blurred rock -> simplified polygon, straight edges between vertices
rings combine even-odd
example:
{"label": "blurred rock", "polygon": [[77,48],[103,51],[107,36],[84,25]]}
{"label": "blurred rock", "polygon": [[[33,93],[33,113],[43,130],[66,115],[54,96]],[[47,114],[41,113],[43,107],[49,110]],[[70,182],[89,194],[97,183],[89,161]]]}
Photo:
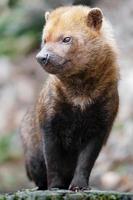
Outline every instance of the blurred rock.
{"label": "blurred rock", "polygon": [[12,69],[11,70],[12,66],[12,65],[10,61],[7,57],[1,57],[0,60],[0,88],[1,86],[1,85],[5,83],[7,81],[8,81],[11,75]]}
{"label": "blurred rock", "polygon": [[101,182],[106,189],[114,189],[118,186],[121,181],[121,178],[117,173],[113,172],[108,172],[104,174],[101,178]]}
{"label": "blurred rock", "polygon": [[34,85],[35,83],[27,78],[25,77],[19,77],[19,80],[17,77],[16,80],[14,82],[14,88],[16,92],[17,96],[17,100],[21,102],[20,103],[26,104],[30,104],[33,99],[34,99],[34,94],[35,96],[34,91],[35,85]]}

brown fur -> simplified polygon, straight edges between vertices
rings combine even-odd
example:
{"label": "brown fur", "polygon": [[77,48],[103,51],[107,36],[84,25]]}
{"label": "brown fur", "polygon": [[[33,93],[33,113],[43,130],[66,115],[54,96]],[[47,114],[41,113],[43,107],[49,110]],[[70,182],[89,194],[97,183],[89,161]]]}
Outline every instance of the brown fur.
{"label": "brown fur", "polygon": [[[107,112],[110,123],[109,122],[108,132],[105,137],[106,140],[110,131],[118,109],[118,99],[117,86],[119,75],[117,61],[117,52],[114,40],[111,35],[111,29],[108,23],[104,18],[99,8],[91,9],[89,7],[79,6],[74,6],[72,7],[62,7],[55,10],[49,14],[47,12],[47,22],[43,32],[42,40],[48,51],[52,52],[60,58],[71,61],[63,65],[62,70],[58,71],[59,70],[48,72],[52,73],[45,84],[34,108],[33,113],[28,114],[29,118],[26,118],[22,130],[22,135],[26,157],[26,161],[35,154],[40,151],[40,143],[42,146],[42,136],[40,133],[45,122],[55,116],[56,113],[60,113],[61,109],[60,104],[69,104],[74,108],[79,107],[82,113],[85,111],[86,107],[91,105],[98,101],[106,102],[104,108]],[[60,41],[66,36],[72,36],[73,40],[71,45],[62,45]],[[53,65],[49,64],[46,71],[52,69]],[[60,60],[56,59],[55,69]],[[48,180],[48,186],[50,187],[49,178]],[[31,178],[34,179],[31,172]]]}
{"label": "brown fur", "polygon": [[[88,16],[88,22],[85,20],[85,16],[87,15],[91,8],[80,6],[72,7],[62,7],[52,12],[46,25],[44,29],[43,40],[45,39],[46,43],[50,43],[50,48],[61,56],[72,57],[72,61],[73,67],[69,72],[64,75],[59,76],[55,77],[50,76],[57,86],[61,88],[66,94],[65,88],[67,88],[67,93],[66,95],[70,102],[71,101],[78,95],[80,98],[84,98],[86,96],[93,100],[100,95],[105,88],[110,84],[117,81],[119,77],[118,72],[116,57],[117,55],[117,51],[112,37],[110,37],[110,27],[105,28],[108,24],[104,18],[103,21],[103,29],[99,31],[102,21],[102,19],[98,17],[98,26],[95,31],[95,29],[88,28],[86,23],[89,23],[91,28],[92,24],[91,15],[99,15],[99,9],[96,9],[94,13],[90,12]],[[67,31],[69,34],[68,30],[71,30],[71,35],[77,36],[78,44],[76,40],[75,42],[70,50],[66,50],[61,48],[60,47],[57,42],[60,38]],[[73,56],[77,53],[77,57]],[[60,15],[64,15],[61,18]],[[103,30],[106,29],[106,32]]]}

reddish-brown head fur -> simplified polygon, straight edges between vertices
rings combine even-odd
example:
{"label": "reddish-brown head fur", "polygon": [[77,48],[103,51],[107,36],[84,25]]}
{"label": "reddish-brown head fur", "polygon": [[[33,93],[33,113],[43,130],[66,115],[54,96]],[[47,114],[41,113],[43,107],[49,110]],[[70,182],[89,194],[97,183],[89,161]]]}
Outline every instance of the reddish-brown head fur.
{"label": "reddish-brown head fur", "polygon": [[[96,8],[90,9],[92,8],[81,6],[73,6],[71,7],[61,7],[55,10],[50,13],[47,12],[45,15],[46,20],[46,24],[43,31],[42,42],[43,49],[42,47],[41,56],[45,53],[50,54],[51,58],[51,62],[44,67],[46,71],[50,73],[57,74],[64,74],[69,75],[74,74],[85,69],[90,69],[90,72],[95,70],[96,66],[102,64],[105,60],[108,57],[106,56],[114,53],[114,45],[111,44],[112,40],[110,36],[108,37],[108,32],[110,32],[110,28],[105,28],[107,24],[103,17],[103,15],[100,9]],[[64,43],[63,40],[67,37],[71,38],[68,43]],[[103,30],[106,29],[106,32]]]}
{"label": "reddish-brown head fur", "polygon": [[46,24],[43,31],[42,40],[42,49],[40,53],[43,57],[44,54],[49,54],[49,60],[45,65],[41,64],[47,72],[57,75],[53,77],[57,80],[53,83],[58,87],[67,88],[67,90],[63,89],[68,96],[73,98],[78,95],[83,97],[84,96],[88,96],[92,99],[99,95],[109,83],[117,81],[118,77],[116,53],[116,47],[111,33],[112,31],[110,26],[103,16],[101,9],[95,8],[91,9],[91,8],[84,6],[72,6],[70,7],[61,7],[56,9],[50,13],[46,13],[45,17],[46,19]]}

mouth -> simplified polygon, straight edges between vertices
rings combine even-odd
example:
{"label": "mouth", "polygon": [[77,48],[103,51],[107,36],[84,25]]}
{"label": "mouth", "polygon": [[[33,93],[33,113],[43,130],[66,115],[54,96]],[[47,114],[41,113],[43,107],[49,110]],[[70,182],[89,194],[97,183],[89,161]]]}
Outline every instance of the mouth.
{"label": "mouth", "polygon": [[64,62],[60,62],[60,63],[50,60],[48,60],[50,61],[45,64],[43,64],[41,65],[45,68],[46,67],[55,67],[59,69],[59,68],[66,67],[64,66],[72,61],[70,60],[65,60]]}
{"label": "mouth", "polygon": [[64,69],[62,68],[66,66],[67,68],[67,64],[71,62],[71,60],[65,60],[64,62],[58,63],[54,62],[50,62],[50,64],[58,68],[61,68]]}
{"label": "mouth", "polygon": [[45,71],[47,71],[49,73],[54,74],[58,74],[63,73],[65,69],[69,68],[69,64],[67,64],[71,62],[71,60],[66,60],[62,62],[58,63],[54,61],[50,60],[49,61],[49,62],[44,65],[45,64],[41,64],[41,65]]}

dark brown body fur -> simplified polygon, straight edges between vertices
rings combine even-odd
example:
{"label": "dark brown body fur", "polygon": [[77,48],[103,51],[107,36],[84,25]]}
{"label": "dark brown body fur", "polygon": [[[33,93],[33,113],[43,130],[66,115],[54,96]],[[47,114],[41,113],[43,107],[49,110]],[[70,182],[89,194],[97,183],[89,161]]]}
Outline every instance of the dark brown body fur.
{"label": "dark brown body fur", "polygon": [[[106,141],[108,137],[118,110],[119,101],[117,88],[118,80],[118,71],[116,67],[117,64],[116,59],[116,54],[112,47],[107,44],[100,48],[101,52],[94,49],[95,53],[90,60],[87,67],[82,70],[73,68],[73,72],[65,74],[50,75],[48,80],[41,93],[35,105],[28,113],[25,117],[21,130],[25,154],[27,173],[31,180],[33,180],[40,189],[55,188],[64,188],[73,190],[87,188],[89,183],[89,177],[96,159],[103,145]],[[92,34],[96,42],[90,46],[90,50],[97,45],[98,37],[96,32]],[[93,25],[90,18],[88,24]],[[96,24],[98,30],[100,26]],[[94,51],[90,51],[92,55]],[[95,66],[90,68],[93,64]]]}

